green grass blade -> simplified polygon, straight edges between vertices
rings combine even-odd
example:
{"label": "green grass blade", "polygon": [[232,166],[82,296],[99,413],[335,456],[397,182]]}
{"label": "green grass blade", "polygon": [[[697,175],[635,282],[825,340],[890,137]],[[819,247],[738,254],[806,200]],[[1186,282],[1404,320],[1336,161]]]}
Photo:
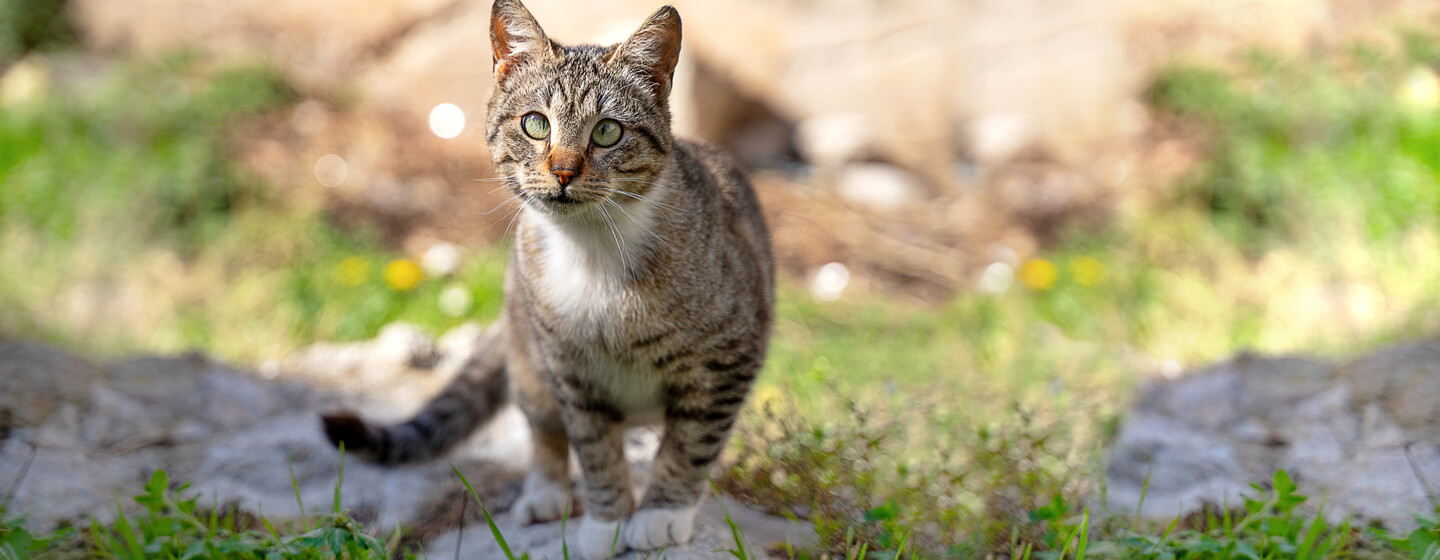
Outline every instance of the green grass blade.
{"label": "green grass blade", "polygon": [[568,539],[566,529],[570,507],[567,503],[562,511],[561,526],[562,556],[563,560],[570,560],[570,557],[568,549]]}
{"label": "green grass blade", "polygon": [[337,516],[341,514],[341,499],[343,483],[345,458],[345,452],[344,443],[340,442],[338,447],[339,449],[339,460],[337,480],[334,491],[333,508],[333,513]]}
{"label": "green grass blade", "polygon": [[1077,543],[1075,542],[1083,526],[1078,526],[1065,537],[1065,545],[1058,557],[1058,558],[1063,559],[1072,549],[1072,547]]}
{"label": "green grass blade", "polygon": [[898,560],[901,558],[902,554],[914,532],[913,527],[905,533],[895,551],[894,558]]}
{"label": "green grass blade", "polygon": [[1142,484],[1142,490],[1137,504],[1133,526],[1138,530],[1141,526],[1141,517],[1144,504],[1146,500],[1153,470],[1153,461],[1147,465],[1147,472]]}
{"label": "green grass blade", "polygon": [[617,523],[614,535],[613,534],[610,550],[610,555],[612,558],[615,554],[618,544],[620,533],[621,528],[621,524]]}
{"label": "green grass blade", "polygon": [[[494,521],[491,515],[468,480],[454,464],[452,464],[452,469],[460,479],[472,497],[480,507],[487,524],[495,538],[497,543],[501,548],[507,559],[512,560],[516,559],[503,535]],[[618,536],[618,525],[617,527],[617,538]]]}
{"label": "green grass blade", "polygon": [[1321,534],[1324,532],[1323,509],[1311,520],[1311,524],[1296,552],[1295,559],[1302,560],[1310,558],[1313,549]]}
{"label": "green grass blade", "polygon": [[[308,514],[304,506],[298,484],[298,480],[293,469],[293,454],[287,462],[287,466],[292,487],[296,500],[299,511],[302,524],[302,532],[309,532]],[[343,454],[343,442],[341,445]]]}
{"label": "green grass blade", "polygon": [[135,533],[127,518],[121,510],[117,507],[118,516],[114,524],[116,531],[127,548],[131,558],[138,560],[145,560],[144,550],[136,538]]}

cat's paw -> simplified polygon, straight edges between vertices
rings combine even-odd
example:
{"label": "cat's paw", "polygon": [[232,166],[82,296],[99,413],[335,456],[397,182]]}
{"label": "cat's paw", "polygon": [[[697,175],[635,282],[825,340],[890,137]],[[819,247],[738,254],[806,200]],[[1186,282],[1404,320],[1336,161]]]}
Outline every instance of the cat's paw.
{"label": "cat's paw", "polygon": [[627,550],[624,535],[617,532],[621,524],[620,520],[608,521],[598,520],[588,515],[583,518],[577,533],[577,541],[574,547],[579,550],[581,560],[606,560]]}
{"label": "cat's paw", "polygon": [[624,542],[631,548],[638,550],[652,550],[673,545],[688,543],[693,534],[694,519],[697,508],[692,507],[677,509],[643,509],[632,515],[624,530]]}
{"label": "cat's paw", "polygon": [[522,525],[560,520],[571,500],[568,484],[563,484],[549,479],[533,471],[527,475],[521,495],[512,508],[512,514],[517,522]]}

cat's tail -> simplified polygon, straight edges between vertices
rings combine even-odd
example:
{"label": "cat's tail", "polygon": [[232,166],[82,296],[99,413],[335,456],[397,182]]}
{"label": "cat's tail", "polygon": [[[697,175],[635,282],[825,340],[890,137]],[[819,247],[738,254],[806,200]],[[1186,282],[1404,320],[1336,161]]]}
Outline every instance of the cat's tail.
{"label": "cat's tail", "polygon": [[394,426],[376,426],[349,412],[322,415],[324,431],[329,440],[337,446],[343,445],[346,452],[367,461],[385,465],[393,465],[422,461],[439,456],[467,437],[483,424],[489,421],[508,399],[508,377],[506,367],[509,333],[503,322],[491,328],[476,352],[446,388],[410,420]]}

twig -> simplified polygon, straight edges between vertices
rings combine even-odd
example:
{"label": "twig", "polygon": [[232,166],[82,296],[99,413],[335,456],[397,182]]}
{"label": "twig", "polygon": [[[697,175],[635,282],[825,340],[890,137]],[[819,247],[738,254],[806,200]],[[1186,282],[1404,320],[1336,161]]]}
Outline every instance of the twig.
{"label": "twig", "polygon": [[1405,454],[1413,473],[1422,487],[1427,497],[1435,509],[1440,510],[1440,497],[1430,485],[1422,473],[1419,465],[1415,458],[1411,449],[1413,442],[1407,442],[1404,446]]}
{"label": "twig", "polygon": [[468,499],[462,499],[462,509],[458,525],[457,540],[455,554],[455,560],[459,560],[463,542],[463,534],[466,523],[466,518],[468,510]]}
{"label": "twig", "polygon": [[26,442],[30,447],[30,452],[17,477],[5,494],[3,501],[0,501],[0,512],[7,511],[11,503],[21,484],[26,477],[38,452],[38,446],[33,442]]}

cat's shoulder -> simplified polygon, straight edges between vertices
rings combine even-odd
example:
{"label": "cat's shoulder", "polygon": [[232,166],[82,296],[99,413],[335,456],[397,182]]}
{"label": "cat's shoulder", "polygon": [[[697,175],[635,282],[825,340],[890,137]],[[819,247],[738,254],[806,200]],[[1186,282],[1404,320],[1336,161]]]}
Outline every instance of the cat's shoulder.
{"label": "cat's shoulder", "polygon": [[675,146],[682,153],[681,166],[694,167],[686,171],[703,173],[713,179],[723,198],[748,210],[758,211],[759,207],[758,201],[744,170],[727,152],[705,141],[694,139],[676,137]]}

